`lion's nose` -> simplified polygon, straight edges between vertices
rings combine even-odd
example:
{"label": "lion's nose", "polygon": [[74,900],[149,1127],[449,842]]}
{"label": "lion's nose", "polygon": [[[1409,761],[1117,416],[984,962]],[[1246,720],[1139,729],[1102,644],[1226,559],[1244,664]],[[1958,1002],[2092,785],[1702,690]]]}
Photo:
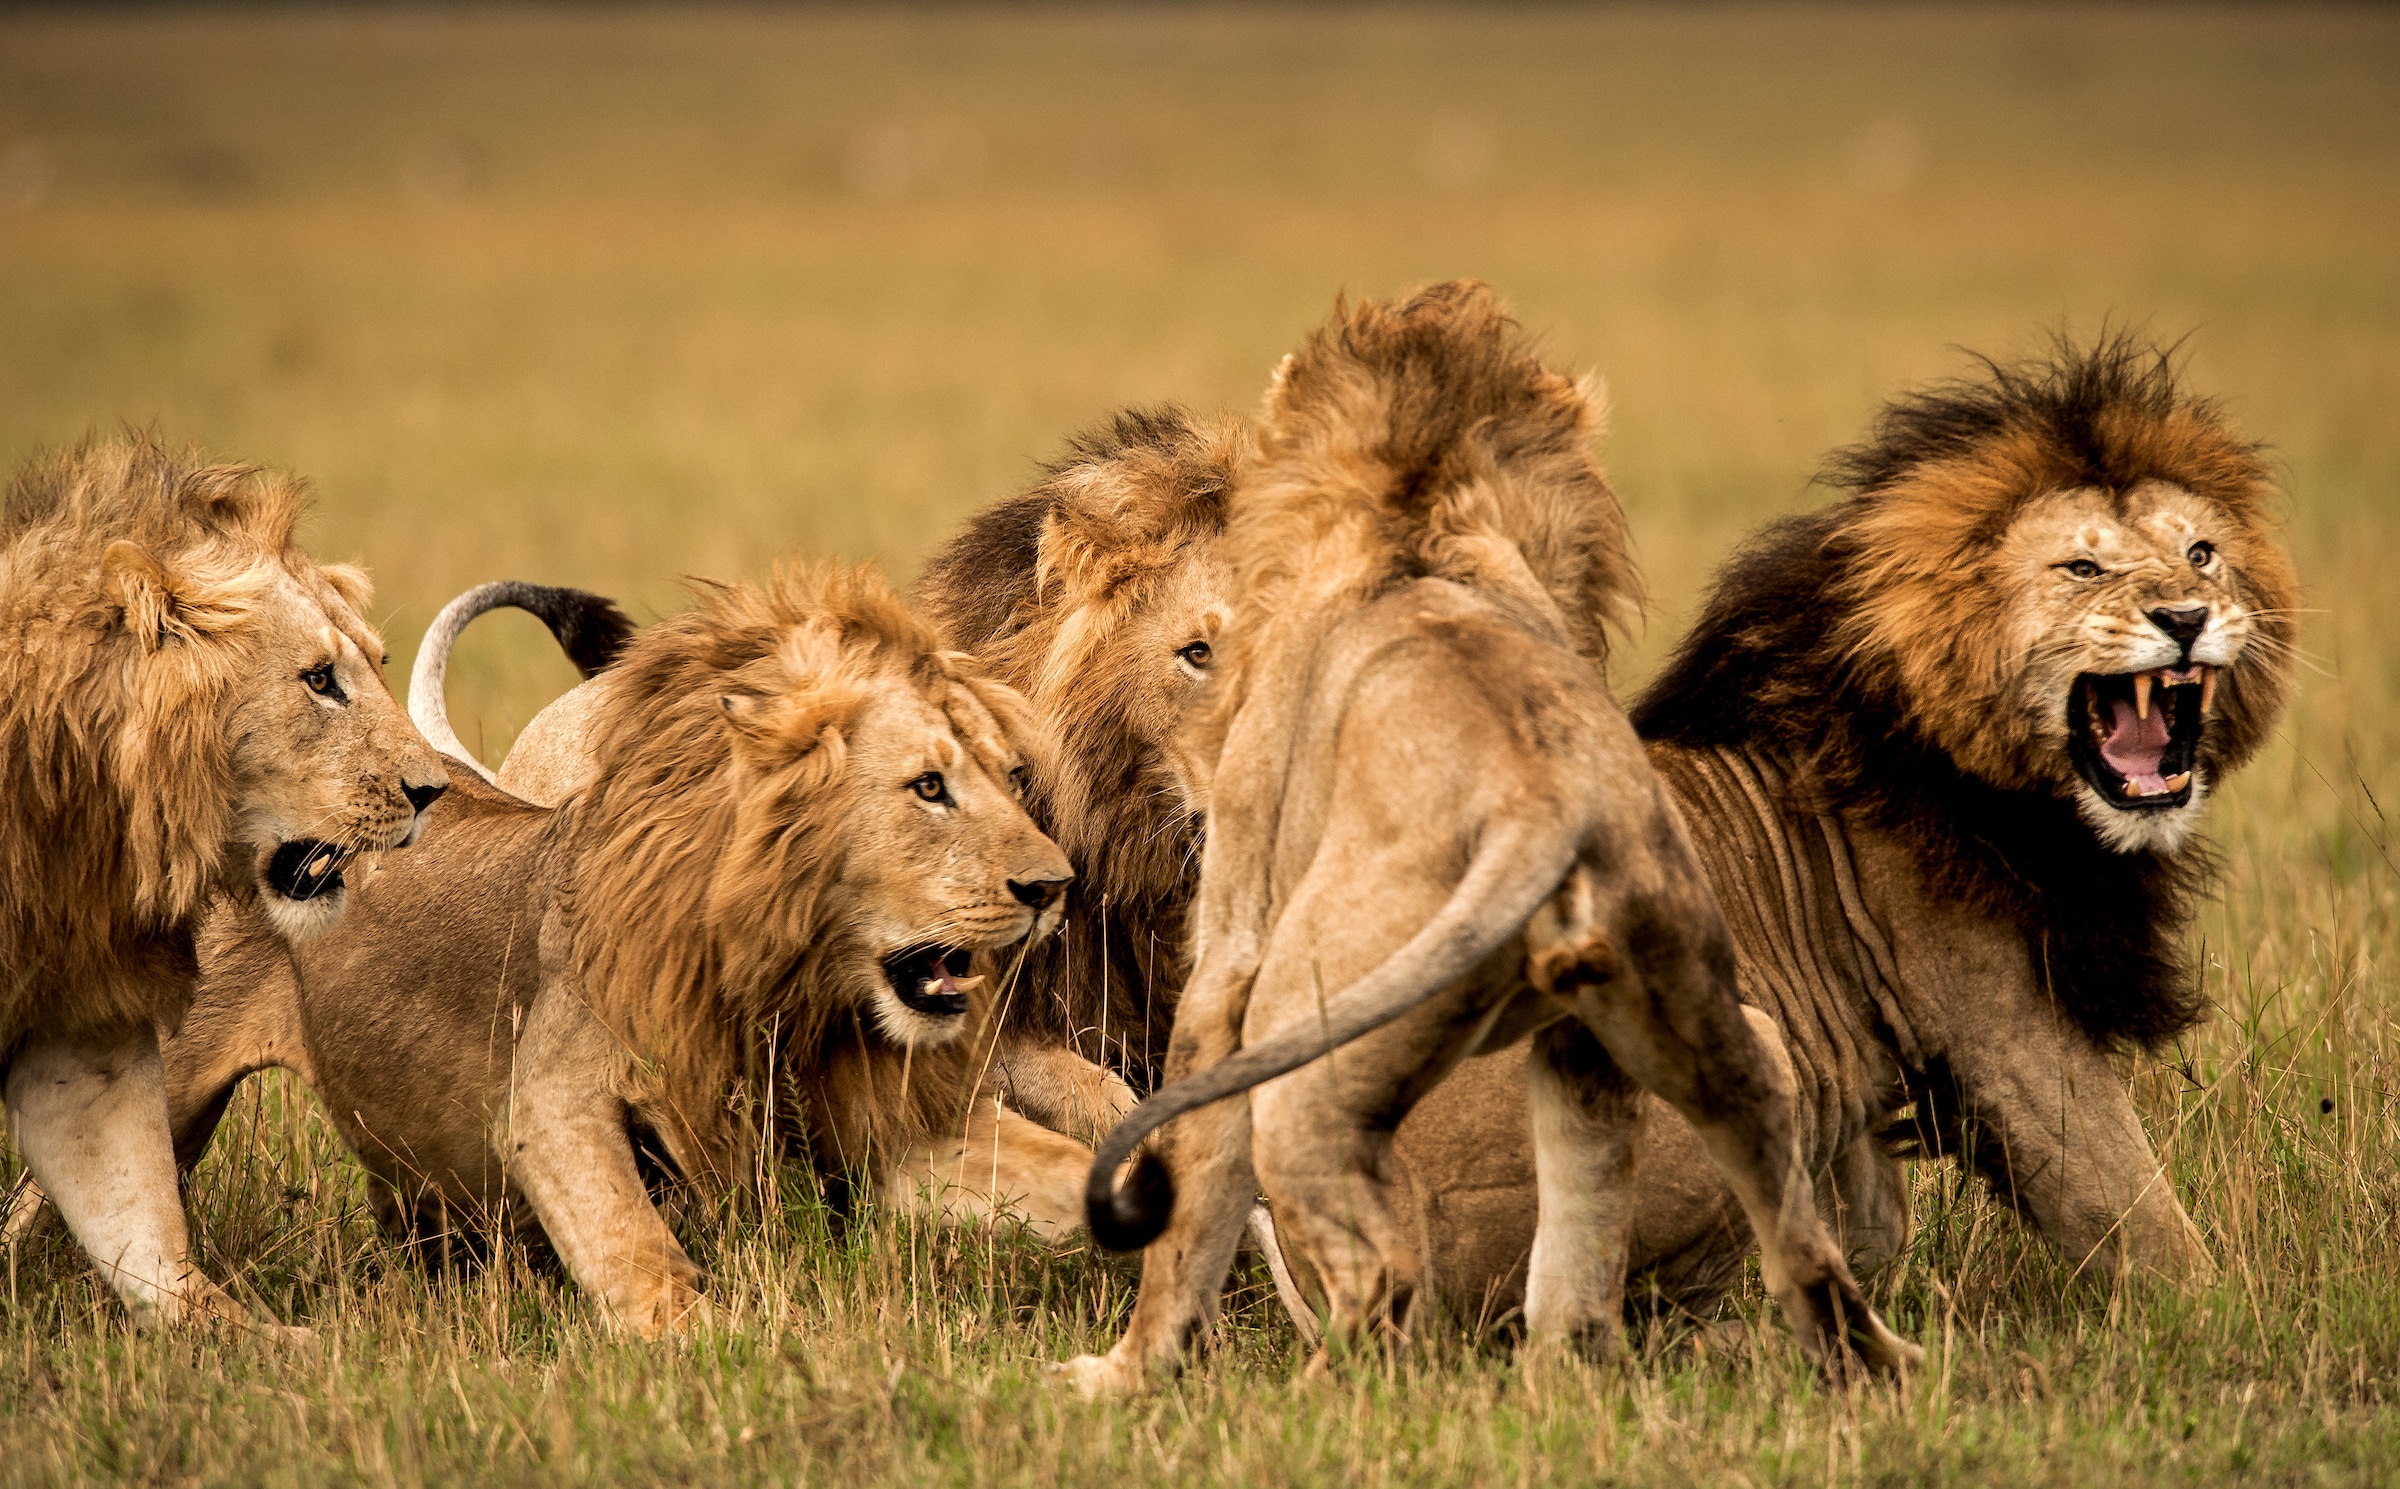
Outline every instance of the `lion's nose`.
{"label": "lion's nose", "polygon": [[2147,613],[2153,624],[2179,646],[2183,660],[2188,661],[2193,646],[2207,625],[2210,613],[2207,606],[2193,607],[2156,607]]}
{"label": "lion's nose", "polygon": [[414,811],[421,813],[447,791],[447,781],[423,785],[411,785],[403,783],[403,794]]}
{"label": "lion's nose", "polygon": [[1021,903],[1037,909],[1046,907],[1062,893],[1069,879],[1040,879],[1028,881],[1009,880],[1008,890]]}

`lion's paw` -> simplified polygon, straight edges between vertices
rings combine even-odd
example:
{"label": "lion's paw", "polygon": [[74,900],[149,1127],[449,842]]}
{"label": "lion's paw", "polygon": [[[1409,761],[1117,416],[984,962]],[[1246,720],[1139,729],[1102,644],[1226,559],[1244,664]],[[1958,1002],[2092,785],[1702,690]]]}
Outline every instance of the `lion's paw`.
{"label": "lion's paw", "polygon": [[1052,1378],[1072,1385],[1085,1400],[1091,1401],[1117,1398],[1138,1393],[1146,1383],[1138,1370],[1129,1372],[1113,1356],[1084,1355],[1048,1366],[1046,1373]]}

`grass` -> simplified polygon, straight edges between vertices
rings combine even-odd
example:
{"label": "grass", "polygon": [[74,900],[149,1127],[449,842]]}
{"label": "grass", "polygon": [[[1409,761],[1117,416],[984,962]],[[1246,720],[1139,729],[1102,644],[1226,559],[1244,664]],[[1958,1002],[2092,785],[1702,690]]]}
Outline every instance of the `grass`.
{"label": "grass", "polygon": [[[2400,23],[2370,10],[1807,10],[1055,11],[10,11],[0,17],[0,460],[128,419],[308,472],[322,491],[312,546],[371,564],[399,668],[438,603],[469,582],[507,574],[604,588],[651,614],[678,605],[677,575],[753,573],[791,549],[880,556],[904,577],[969,509],[1009,490],[1070,430],[1129,400],[1248,406],[1276,358],[1342,288],[1374,294],[1461,272],[1493,279],[1563,363],[1603,370],[1617,401],[1610,456],[1658,602],[1622,684],[1638,684],[1688,616],[1711,564],[1762,518],[1809,503],[1808,473],[1896,387],[2111,316],[2188,337],[2192,375],[2278,451],[2309,605],[2310,673],[2276,743],[2211,809],[2226,872],[2196,931],[2217,1016],[2184,1047],[2134,1072],[2150,1127],[2226,1276],[2187,1300],[2077,1278],[1947,1170],[1918,1172],[1920,1237],[1878,1293],[1933,1359],[1905,1393],[1819,1386],[1752,1289],[1704,1336],[1652,1332],[1622,1369],[1534,1360],[1440,1329],[1416,1353],[1301,1378],[1296,1341],[1249,1278],[1221,1349],[1176,1388],[1131,1405],[1083,1406],[1046,1385],[1039,1364],[1110,1339],[1136,1274],[1126,1263],[879,1221],[837,1231],[804,1193],[770,1216],[691,1225],[737,1327],[679,1350],[610,1340],[574,1296],[521,1264],[431,1272],[382,1243],[332,1132],[293,1087],[254,1082],[191,1191],[207,1265],[322,1334],[312,1354],[215,1334],[136,1338],[66,1246],[10,1255],[0,1334],[0,1482],[787,1480],[881,1483],[1362,1482],[2388,1482],[2400,1475],[2400,1037],[2394,1030],[2400,643],[2391,604],[2400,403]],[[494,619],[472,633],[452,674],[453,713],[491,759],[570,674],[531,620]]]}

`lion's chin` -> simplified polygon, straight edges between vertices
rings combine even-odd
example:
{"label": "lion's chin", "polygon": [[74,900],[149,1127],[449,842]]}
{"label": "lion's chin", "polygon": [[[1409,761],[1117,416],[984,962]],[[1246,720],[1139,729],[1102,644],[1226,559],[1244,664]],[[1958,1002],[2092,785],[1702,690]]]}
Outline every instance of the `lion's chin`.
{"label": "lion's chin", "polygon": [[2078,783],[2076,796],[2079,813],[2107,848],[2119,853],[2153,852],[2168,856],[2181,850],[2196,829],[2208,787],[2196,772],[2185,792],[2174,806],[2133,812],[2107,800],[2085,783]]}

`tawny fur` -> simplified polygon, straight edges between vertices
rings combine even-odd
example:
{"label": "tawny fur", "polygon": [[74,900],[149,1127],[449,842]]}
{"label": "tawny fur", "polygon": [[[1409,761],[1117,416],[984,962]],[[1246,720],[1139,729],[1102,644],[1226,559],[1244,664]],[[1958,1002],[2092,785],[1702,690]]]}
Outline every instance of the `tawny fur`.
{"label": "tawny fur", "polygon": [[[868,570],[788,569],[772,585],[705,588],[697,608],[639,631],[616,664],[591,738],[598,778],[561,813],[574,861],[565,880],[578,978],[592,1009],[630,1051],[626,1078],[680,1118],[687,1165],[724,1176],[749,1172],[749,1127],[730,1119],[727,1099],[746,1070],[763,1076],[769,1054],[802,1142],[830,1173],[858,1172],[870,1153],[890,1158],[958,1129],[979,1056],[977,1039],[907,1052],[875,1033],[864,1010],[878,965],[859,951],[841,917],[846,822],[869,785],[846,768],[842,731],[875,682],[900,677],[947,716],[961,738],[1033,760],[1045,757],[1044,737],[1015,691],[984,678]],[[729,731],[721,699],[752,690],[775,701],[763,715]],[[736,738],[755,738],[780,768],[745,760]]]}
{"label": "tawny fur", "polygon": [[261,682],[268,606],[280,572],[346,617],[366,608],[369,584],[356,568],[316,565],[292,540],[304,493],[290,478],[130,435],[34,461],[19,473],[0,524],[0,653],[0,757],[10,808],[0,839],[0,959],[10,971],[0,998],[0,1059],[36,1019],[60,1032],[104,1030],[178,1015],[193,973],[190,927],[207,895],[250,876],[238,846],[232,760],[240,707]]}

